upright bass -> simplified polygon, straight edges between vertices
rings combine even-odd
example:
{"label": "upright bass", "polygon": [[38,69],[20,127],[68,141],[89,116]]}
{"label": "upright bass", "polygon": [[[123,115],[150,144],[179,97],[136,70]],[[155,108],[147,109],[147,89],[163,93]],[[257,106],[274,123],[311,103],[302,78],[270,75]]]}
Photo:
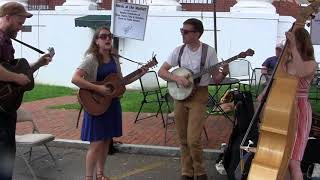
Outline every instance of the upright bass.
{"label": "upright bass", "polygon": [[[279,59],[278,64],[272,76],[272,79],[267,88],[266,94],[267,98],[264,107],[259,133],[259,138],[255,155],[251,165],[248,177],[249,180],[281,180],[285,179],[285,176],[288,169],[288,166],[295,137],[296,115],[296,108],[295,101],[298,82],[297,78],[286,73],[282,68],[285,64],[290,54],[286,45]],[[317,12],[320,6],[320,2],[313,2],[308,7],[304,7],[291,29],[293,33],[297,28],[305,26],[305,22],[313,13]],[[262,109],[262,105],[260,105],[253,118],[256,118]]]}

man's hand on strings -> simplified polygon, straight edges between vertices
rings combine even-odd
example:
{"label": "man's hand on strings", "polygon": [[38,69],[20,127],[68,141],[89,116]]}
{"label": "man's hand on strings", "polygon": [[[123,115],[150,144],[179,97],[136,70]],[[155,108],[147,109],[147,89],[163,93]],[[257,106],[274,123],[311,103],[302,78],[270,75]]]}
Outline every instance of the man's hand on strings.
{"label": "man's hand on strings", "polygon": [[224,76],[228,75],[230,71],[229,70],[229,64],[227,63],[223,63],[223,65],[221,67],[221,72]]}
{"label": "man's hand on strings", "polygon": [[188,77],[181,76],[177,76],[175,79],[176,83],[181,86],[185,87],[189,87],[191,84],[191,82],[186,78]]}

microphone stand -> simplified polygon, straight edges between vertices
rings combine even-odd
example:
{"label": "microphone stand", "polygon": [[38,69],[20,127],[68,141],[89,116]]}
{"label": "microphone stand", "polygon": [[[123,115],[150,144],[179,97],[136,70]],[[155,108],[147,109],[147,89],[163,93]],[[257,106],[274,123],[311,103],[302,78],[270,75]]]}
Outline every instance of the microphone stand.
{"label": "microphone stand", "polygon": [[143,63],[132,60],[122,56],[118,54],[111,53],[112,56],[114,56],[122,58],[131,62],[135,63],[139,65],[143,65]]}

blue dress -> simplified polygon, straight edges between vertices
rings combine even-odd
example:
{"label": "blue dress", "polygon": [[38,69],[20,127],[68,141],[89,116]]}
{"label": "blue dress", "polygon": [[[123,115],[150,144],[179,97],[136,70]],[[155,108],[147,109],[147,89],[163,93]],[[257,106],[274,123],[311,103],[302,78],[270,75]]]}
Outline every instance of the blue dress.
{"label": "blue dress", "polygon": [[[114,137],[118,137],[122,136],[122,113],[121,106],[119,98],[114,98],[112,101],[110,106],[106,112],[101,115],[97,116],[93,116],[88,113],[84,110],[84,116],[81,134],[81,139],[84,141],[94,141],[105,140],[110,139]],[[97,73],[97,81],[102,81],[107,76],[111,73],[117,73],[117,67],[115,62],[112,58],[109,63],[99,65]]]}

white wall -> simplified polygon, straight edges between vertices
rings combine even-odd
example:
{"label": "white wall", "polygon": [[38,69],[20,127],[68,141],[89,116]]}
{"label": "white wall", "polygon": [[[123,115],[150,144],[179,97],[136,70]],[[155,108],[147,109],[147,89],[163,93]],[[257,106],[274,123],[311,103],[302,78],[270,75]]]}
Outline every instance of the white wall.
{"label": "white wall", "polygon": [[[87,11],[58,10],[54,11],[33,11],[34,16],[26,21],[25,25],[32,25],[32,32],[23,32],[18,35],[23,41],[45,51],[49,46],[55,47],[56,55],[52,63],[48,66],[41,69],[36,76],[36,82],[74,87],[70,82],[72,75],[79,64],[84,53],[88,47],[93,33],[93,29],[81,27],[75,27],[74,22],[75,18],[91,14],[111,14],[111,11],[99,10],[101,11]],[[234,13],[223,12],[217,13],[218,47],[218,58],[227,59],[249,48],[255,49],[255,56],[246,58],[252,62],[253,67],[260,67],[263,61],[268,57],[274,55],[274,48],[276,43],[284,39],[284,32],[290,28],[294,19],[290,17],[280,17],[276,14],[240,14]],[[153,70],[157,71],[161,65],[166,59],[174,48],[182,43],[181,36],[179,30],[185,20],[192,17],[201,19],[204,23],[205,31],[201,39],[203,41],[214,47],[213,18],[213,13],[209,13],[180,11],[169,12],[149,11],[145,37],[144,41],[128,39],[120,39],[119,48],[120,54],[125,57],[138,61],[145,62],[151,58],[153,52],[155,53],[160,65]],[[16,57],[24,57],[32,61],[40,56],[34,51],[15,43]],[[122,66],[123,74],[126,75],[137,69],[137,64],[123,60]],[[138,80],[127,87],[129,88],[140,88]],[[316,54],[320,53],[316,46]],[[166,82],[161,81],[162,85]]]}
{"label": "white wall", "polygon": [[[106,14],[111,12],[101,11],[86,11],[79,13],[80,12],[48,11],[40,11],[38,12],[31,12],[35,15],[26,21],[25,25],[32,25],[32,32],[25,32],[18,34],[17,38],[44,51],[46,51],[48,47],[54,47],[56,53],[52,63],[46,67],[41,68],[35,75],[37,83],[38,82],[49,84],[68,86],[74,87],[74,85],[70,83],[74,71],[79,64],[84,53],[88,47],[94,31],[92,29],[84,27],[75,27],[74,19],[78,17],[84,16],[92,13],[97,14]],[[15,42],[14,45],[16,50],[15,57],[26,57],[31,63],[41,56],[36,52]]]}
{"label": "white wall", "polygon": [[[240,53],[241,52],[251,48],[255,50],[255,55],[252,57],[245,58],[251,61],[253,67],[260,67],[263,61],[267,58],[275,54],[275,46],[278,37],[279,15],[261,14],[248,14],[226,13],[217,13],[218,58],[227,59]],[[161,12],[149,12],[147,23],[146,33],[144,41],[125,39],[120,42],[120,53],[131,58],[142,61],[146,61],[151,58],[152,52],[157,53],[157,59],[159,62],[159,66],[165,61],[174,48],[182,43],[182,39],[179,30],[182,26],[182,23],[188,18],[194,17],[203,20],[205,31],[201,39],[204,42],[214,47],[214,28],[213,13],[207,13],[178,11],[176,12],[166,12],[165,15]],[[136,67],[130,62],[123,61],[123,65],[125,74],[135,70]],[[139,82],[130,84],[130,88],[139,88]],[[284,29],[287,21],[282,22]],[[161,84],[165,84],[165,82],[161,80]],[[160,67],[154,69],[157,71]]]}

